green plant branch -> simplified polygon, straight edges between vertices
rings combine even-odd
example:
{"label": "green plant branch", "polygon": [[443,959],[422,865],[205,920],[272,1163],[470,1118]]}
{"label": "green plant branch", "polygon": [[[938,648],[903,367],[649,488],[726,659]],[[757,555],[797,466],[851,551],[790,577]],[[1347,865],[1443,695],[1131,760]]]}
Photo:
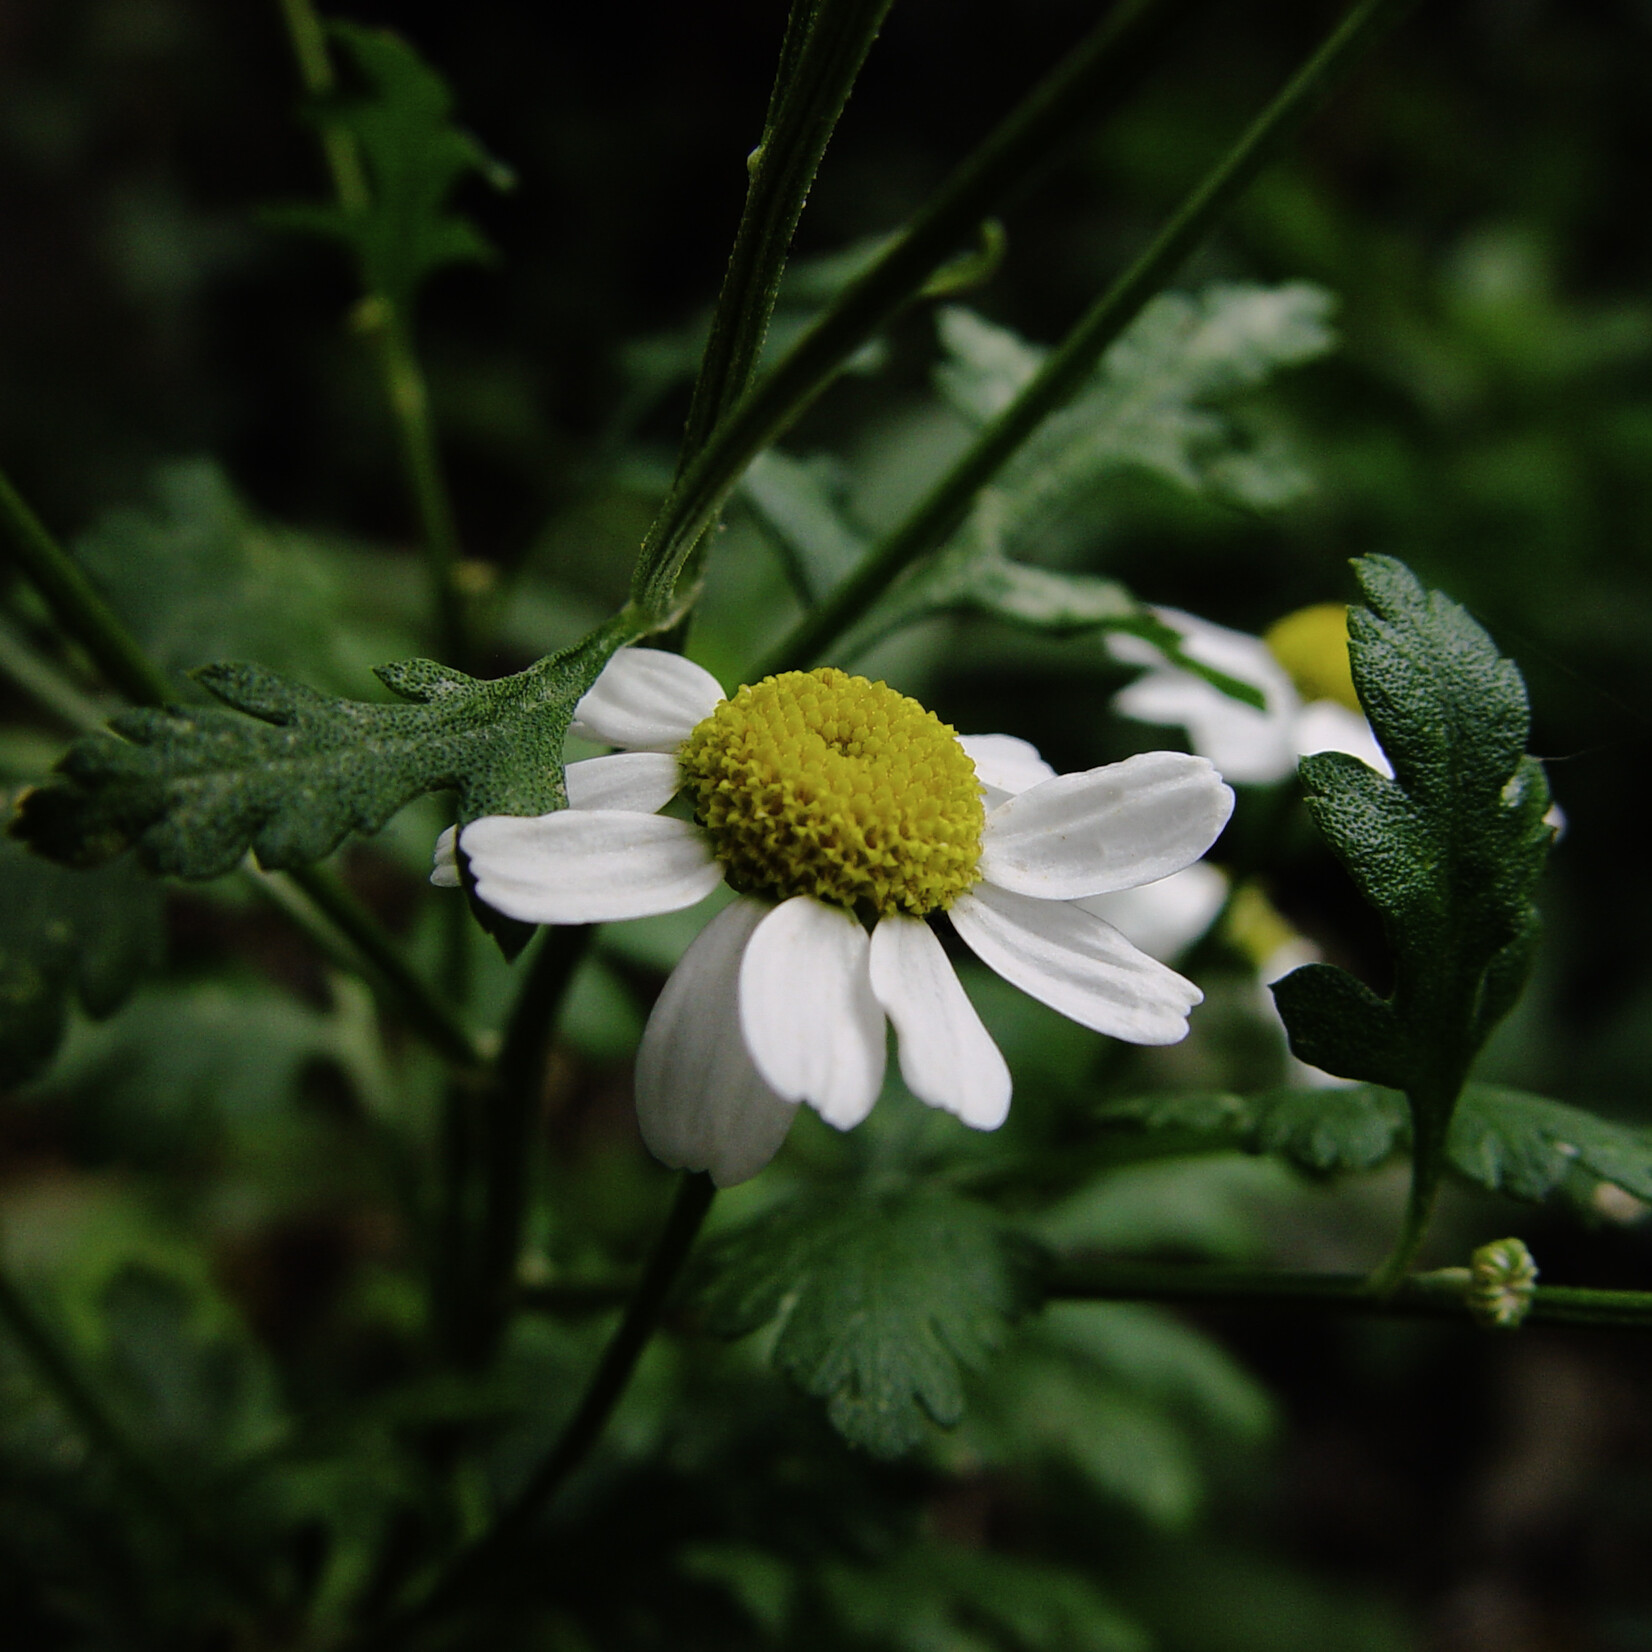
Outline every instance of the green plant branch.
{"label": "green plant branch", "polygon": [[[364,977],[384,1002],[396,1005],[413,1031],[459,1067],[475,1068],[482,1060],[474,1040],[448,1003],[407,963],[389,935],[336,877],[320,866],[296,868],[282,875],[305,897],[313,912],[303,916],[297,901],[280,902],[332,959]],[[177,702],[181,690],[153,663],[64,550],[0,472],[0,517],[18,554],[18,564],[44,598],[67,634],[79,642],[111,684],[136,703],[161,706]],[[49,698],[37,694],[43,705],[81,719],[83,696],[71,701],[59,693]],[[35,660],[23,687],[53,671],[47,662]],[[261,894],[273,899],[267,874],[251,874]],[[335,934],[326,937],[316,926],[315,913],[323,916]],[[349,943],[341,952],[338,937]]]}
{"label": "green plant branch", "polygon": [[[1379,1316],[1467,1319],[1468,1270],[1452,1269],[1404,1276],[1391,1290],[1377,1291],[1370,1276],[1280,1272],[1239,1268],[1149,1264],[1070,1258],[1057,1261],[1048,1279],[1048,1299],[1076,1301],[1127,1300],[1194,1303],[1206,1306],[1299,1311],[1327,1310]],[[1559,1324],[1598,1329],[1652,1330],[1652,1293],[1541,1284],[1535,1287],[1525,1322]]]}
{"label": "green plant branch", "polygon": [[1191,252],[1212,233],[1251,182],[1381,36],[1416,0],[1360,0],[1220,161],[1187,196],[1138,260],[1101,296],[1013,402],[981,430],[967,451],[840,587],[797,625],[752,676],[808,666],[918,560],[940,547],[965,520],[975,498],[1045,420],[1083,387],[1112,343],[1171,278]]}
{"label": "green plant branch", "polygon": [[[471,652],[468,597],[461,578],[462,550],[429,405],[428,385],[412,342],[412,316],[402,314],[389,295],[370,286],[363,271],[365,296],[356,318],[374,353],[395,431],[400,463],[420,531],[430,584],[433,626],[447,664],[467,670]],[[336,93],[337,80],[323,27],[310,0],[280,0],[303,89],[315,101]],[[321,122],[321,145],[339,204],[346,213],[361,213],[369,207],[370,187],[356,141],[349,132]]]}
{"label": "green plant branch", "polygon": [[656,610],[669,608],[685,562],[754,456],[773,443],[835,378],[844,364],[915,296],[960,246],[976,238],[983,220],[1080,128],[1116,107],[1144,74],[1173,26],[1203,0],[1138,0],[1117,7],[955,170],[872,267],[842,291],[797,343],[721,418],[698,453],[689,454],[645,541],[633,589]]}
{"label": "green plant branch", "polygon": [[663,1230],[580,1402],[549,1452],[493,1525],[452,1560],[415,1604],[347,1644],[348,1652],[366,1652],[404,1646],[411,1631],[442,1616],[493,1581],[501,1564],[510,1558],[549,1502],[589,1455],[627,1387],[713,1201],[716,1189],[707,1175],[684,1174]]}
{"label": "green plant branch", "polygon": [[133,1440],[100,1399],[6,1271],[0,1267],[0,1319],[28,1357],[48,1389],[88,1442],[107,1458],[134,1496],[140,1498],[175,1534],[184,1553],[202,1564],[217,1580],[229,1597],[247,1611],[259,1614],[266,1629],[278,1604],[264,1579],[223,1543],[186,1493],[172,1483]]}

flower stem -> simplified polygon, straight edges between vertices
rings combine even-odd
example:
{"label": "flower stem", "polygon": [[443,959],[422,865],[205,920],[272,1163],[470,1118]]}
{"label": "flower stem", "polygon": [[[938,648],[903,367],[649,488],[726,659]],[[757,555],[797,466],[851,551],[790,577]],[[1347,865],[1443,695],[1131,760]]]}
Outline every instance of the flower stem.
{"label": "flower stem", "polygon": [[[1376,1289],[1371,1276],[1280,1272],[1239,1268],[1136,1263],[1070,1258],[1056,1262],[1046,1289],[1049,1300],[1087,1301],[1124,1300],[1194,1303],[1207,1306],[1294,1311],[1332,1311],[1378,1316],[1443,1318],[1467,1322],[1468,1269],[1405,1275],[1387,1292]],[[1652,1331],[1652,1292],[1538,1285],[1525,1321],[1584,1327]]]}
{"label": "flower stem", "polygon": [[[410,316],[402,314],[389,295],[373,287],[362,274],[366,298],[357,313],[375,356],[396,435],[403,477],[417,519],[426,559],[434,631],[446,663],[467,670],[471,651],[468,598],[458,578],[462,558],[455,517],[429,409],[428,386],[412,342]],[[314,100],[335,94],[337,82],[323,27],[310,0],[280,0],[303,89]],[[370,186],[355,138],[348,132],[324,121],[320,124],[322,149],[338,202],[346,213],[364,213],[370,204]]]}
{"label": "flower stem", "polygon": [[1046,418],[1061,407],[1086,383],[1107,349],[1192,252],[1216,228],[1253,179],[1414,0],[1360,0],[1214,168],[1195,187],[1132,266],[1101,296],[1018,396],[983,429],[955,465],[826,602],[803,619],[752,676],[808,666],[920,558],[941,546],[965,519],[977,494],[1006,464]]}
{"label": "flower stem", "polygon": [[275,1603],[266,1580],[223,1543],[186,1494],[170,1482],[122,1428],[6,1272],[0,1268],[0,1319],[35,1366],[40,1378],[89,1443],[107,1457],[134,1495],[142,1499],[177,1536],[185,1552],[201,1561],[220,1583],[228,1597],[261,1617],[266,1628]]}
{"label": "flower stem", "polygon": [[487,1585],[528,1534],[538,1516],[590,1453],[627,1387],[713,1201],[716,1191],[708,1175],[684,1175],[662,1232],[580,1403],[545,1458],[490,1529],[455,1557],[416,1604],[349,1644],[350,1652],[405,1646],[410,1631],[447,1613]]}
{"label": "flower stem", "polygon": [[713,427],[702,448],[692,454],[686,446],[680,473],[645,541],[633,587],[651,613],[668,610],[686,561],[750,461],[784,432],[834,379],[847,361],[925,287],[933,273],[977,234],[980,224],[1068,138],[1118,105],[1146,72],[1174,25],[1203,0],[1126,0],[963,161],[874,264],[837,296],[797,343]]}

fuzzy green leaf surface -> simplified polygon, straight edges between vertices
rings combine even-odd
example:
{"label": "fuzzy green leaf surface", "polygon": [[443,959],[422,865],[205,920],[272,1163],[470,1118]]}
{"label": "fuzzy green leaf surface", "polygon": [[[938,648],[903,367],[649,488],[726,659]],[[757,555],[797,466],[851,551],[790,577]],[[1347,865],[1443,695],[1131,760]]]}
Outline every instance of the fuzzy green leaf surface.
{"label": "fuzzy green leaf surface", "polygon": [[1380,912],[1395,958],[1395,991],[1386,1001],[1330,965],[1307,966],[1274,985],[1275,995],[1298,1056],[1342,1076],[1453,1096],[1485,1036],[1518,995],[1538,932],[1531,894],[1552,840],[1547,783],[1540,764],[1524,754],[1530,716],[1521,674],[1466,611],[1439,592],[1430,592],[1397,560],[1371,555],[1354,563],[1367,604],[1350,611],[1350,661],[1362,704],[1395,773],[1391,780],[1344,753],[1325,753],[1304,759],[1300,770],[1310,814],[1366,899]]}
{"label": "fuzzy green leaf surface", "polygon": [[1570,1186],[1588,1193],[1599,1183],[1607,1183],[1644,1200],[1652,1200],[1652,1132],[1602,1118],[1586,1110],[1534,1094],[1487,1085],[1467,1085],[1452,1123],[1446,1151],[1450,1168],[1467,1181],[1518,1199],[1536,1201]]}
{"label": "fuzzy green leaf surface", "polygon": [[233,869],[250,849],[267,869],[300,866],[326,857],[350,832],[374,832],[405,804],[428,791],[455,790],[465,820],[489,814],[537,815],[566,804],[560,752],[573,710],[626,633],[618,623],[510,678],[482,681],[426,660],[379,667],[380,680],[410,704],[380,704],[332,698],[259,666],[228,664],[205,667],[195,677],[228,708],[135,708],[111,720],[112,734],[90,735],[71,746],[50,782],[23,798],[12,832],[50,859],[80,867],[104,863],[132,846],[150,871],[188,878],[211,878]]}
{"label": "fuzzy green leaf surface", "polygon": [[66,1031],[71,1005],[77,1001],[90,1015],[105,1016],[117,1009],[140,980],[159,961],[162,945],[160,892],[154,885],[123,866],[76,874],[42,862],[0,838],[0,1084],[12,1085],[33,1076],[53,1058]]}
{"label": "fuzzy green leaf surface", "polygon": [[879,1198],[803,1197],[763,1215],[710,1243],[701,1264],[696,1303],[713,1333],[738,1338],[780,1320],[772,1361],[810,1394],[826,1402],[829,1419],[844,1437],[880,1457],[898,1456],[926,1437],[928,1421],[952,1427],[964,1413],[964,1371],[979,1367],[1002,1342],[1010,1323],[1038,1302],[1038,1250],[986,1207],[940,1191],[910,1190]]}
{"label": "fuzzy green leaf surface", "polygon": [[333,23],[329,32],[345,53],[362,89],[324,104],[314,116],[321,124],[349,133],[358,144],[370,181],[369,199],[363,203],[284,206],[273,212],[277,222],[341,240],[358,257],[367,290],[383,295],[405,315],[424,280],[444,265],[492,259],[492,247],[468,219],[448,207],[449,196],[462,180],[477,173],[498,187],[508,187],[511,175],[473,137],[450,121],[452,97],[443,79],[398,34],[347,23]]}
{"label": "fuzzy green leaf surface", "polygon": [[1134,1125],[1151,1130],[1177,1132],[1251,1152],[1280,1155],[1305,1170],[1320,1174],[1366,1170],[1384,1162],[1407,1142],[1409,1125],[1403,1095],[1372,1084],[1303,1089],[1278,1088],[1246,1096],[1219,1093],[1153,1095],[1110,1103],[1097,1115],[1105,1122]]}

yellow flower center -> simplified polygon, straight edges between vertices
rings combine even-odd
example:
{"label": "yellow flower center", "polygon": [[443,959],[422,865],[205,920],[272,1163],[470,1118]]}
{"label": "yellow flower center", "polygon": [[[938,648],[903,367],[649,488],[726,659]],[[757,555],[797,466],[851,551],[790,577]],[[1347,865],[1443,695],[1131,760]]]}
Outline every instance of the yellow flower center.
{"label": "yellow flower center", "polygon": [[922,915],[944,907],[976,881],[984,812],[975,769],[952,729],[916,702],[880,683],[825,668],[772,676],[740,689],[694,729],[678,756],[696,810],[735,889],[780,900],[801,894],[852,910]]}
{"label": "yellow flower center", "polygon": [[1263,634],[1266,646],[1290,676],[1304,702],[1332,700],[1358,713],[1362,710],[1353,685],[1348,657],[1347,608],[1340,604],[1320,604],[1298,610],[1279,620]]}

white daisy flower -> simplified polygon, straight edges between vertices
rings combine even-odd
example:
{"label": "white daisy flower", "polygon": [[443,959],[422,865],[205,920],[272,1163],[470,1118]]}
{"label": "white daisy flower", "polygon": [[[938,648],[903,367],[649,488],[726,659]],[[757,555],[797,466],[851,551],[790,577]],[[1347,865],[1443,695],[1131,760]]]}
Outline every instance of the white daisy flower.
{"label": "white daisy flower", "polygon": [[1180,634],[1185,652],[1195,660],[1262,691],[1265,706],[1259,710],[1227,695],[1200,676],[1174,663],[1145,639],[1114,634],[1108,648],[1120,662],[1147,667],[1143,675],[1115,696],[1116,709],[1140,721],[1184,726],[1196,751],[1210,759],[1228,782],[1269,785],[1293,775],[1299,758],[1321,751],[1349,752],[1387,776],[1392,772],[1358,704],[1347,662],[1346,608],[1329,604],[1301,610],[1280,621],[1262,638],[1218,626],[1176,609],[1154,609],[1154,616]]}
{"label": "white daisy flower", "polygon": [[[799,1102],[846,1130],[869,1114],[884,1079],[887,1022],[895,1027],[901,1076],[916,1096],[983,1130],[1003,1123],[1012,1093],[1008,1068],[964,992],[929,921],[943,912],[962,941],[1006,980],[1083,1025],[1130,1042],[1163,1045],[1183,1038],[1199,989],[1139,949],[1090,908],[1091,900],[1169,876],[1202,857],[1226,823],[1234,799],[1210,762],[1181,753],[1148,753],[1086,772],[1058,776],[1027,742],[1005,735],[961,737],[914,701],[881,684],[828,668],[767,678],[728,697],[705,670],[670,652],[628,648],[617,654],[577,708],[575,729],[621,750],[567,766],[568,809],[534,818],[482,817],[458,838],[479,898],[507,915],[538,924],[605,922],[681,910],[727,881],[740,896],[703,929],[668,980],[646,1027],[635,1070],[639,1120],[647,1146],[669,1166],[708,1171],[720,1186],[750,1178],[778,1152]],[[438,842],[434,883],[459,883],[452,831]],[[657,813],[681,790],[693,803],[693,821]]]}

